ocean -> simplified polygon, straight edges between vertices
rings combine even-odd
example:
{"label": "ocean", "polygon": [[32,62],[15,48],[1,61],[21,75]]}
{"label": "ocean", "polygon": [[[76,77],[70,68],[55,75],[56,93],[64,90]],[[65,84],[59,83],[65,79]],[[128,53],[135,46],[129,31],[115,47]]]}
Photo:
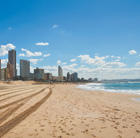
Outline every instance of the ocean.
{"label": "ocean", "polygon": [[78,88],[89,90],[101,90],[109,92],[122,93],[138,94],[140,95],[140,82],[117,82],[113,83],[88,83],[83,85],[79,85]]}

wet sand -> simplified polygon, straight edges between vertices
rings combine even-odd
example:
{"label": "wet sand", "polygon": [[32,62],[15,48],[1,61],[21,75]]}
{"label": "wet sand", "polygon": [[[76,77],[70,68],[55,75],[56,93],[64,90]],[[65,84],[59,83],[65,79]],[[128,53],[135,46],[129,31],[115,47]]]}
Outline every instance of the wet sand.
{"label": "wet sand", "polygon": [[0,137],[5,138],[69,138],[140,138],[140,102],[133,100],[131,99],[140,97],[136,95],[113,93],[102,92],[96,91],[88,91],[79,89],[73,84],[57,84],[50,92],[49,85],[13,84],[7,85],[1,84],[0,88],[2,87],[7,89],[0,89]]}

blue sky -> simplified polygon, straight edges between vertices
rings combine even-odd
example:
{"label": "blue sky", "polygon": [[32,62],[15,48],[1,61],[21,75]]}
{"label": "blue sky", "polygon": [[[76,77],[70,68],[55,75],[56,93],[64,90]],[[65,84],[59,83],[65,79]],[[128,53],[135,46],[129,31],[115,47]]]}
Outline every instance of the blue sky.
{"label": "blue sky", "polygon": [[55,76],[57,73],[57,65],[59,64],[64,68],[64,76],[67,71],[74,72],[74,71],[78,72],[80,77],[97,77],[101,79],[107,78],[111,79],[120,78],[140,78],[140,0],[19,0],[0,0],[0,57],[2,60],[3,66],[5,66],[7,57],[7,50],[14,48],[17,50],[17,63],[19,63],[19,59],[27,59],[31,61],[31,72],[37,66],[45,69],[46,72],[52,72]]}

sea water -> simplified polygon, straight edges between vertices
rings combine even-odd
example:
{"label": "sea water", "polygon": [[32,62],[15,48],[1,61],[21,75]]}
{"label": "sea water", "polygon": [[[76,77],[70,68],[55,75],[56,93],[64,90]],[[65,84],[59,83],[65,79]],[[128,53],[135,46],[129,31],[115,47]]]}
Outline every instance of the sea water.
{"label": "sea water", "polygon": [[126,93],[135,94],[139,94],[140,96],[140,82],[117,82],[113,83],[88,83],[83,85],[79,85],[78,88],[89,90],[101,90],[109,92],[113,92]]}

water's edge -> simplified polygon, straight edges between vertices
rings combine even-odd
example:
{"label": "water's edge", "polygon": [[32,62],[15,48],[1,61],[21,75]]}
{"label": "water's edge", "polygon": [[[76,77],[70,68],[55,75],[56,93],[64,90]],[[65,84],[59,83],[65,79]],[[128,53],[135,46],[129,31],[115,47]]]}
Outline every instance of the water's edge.
{"label": "water's edge", "polygon": [[100,91],[110,92],[117,93],[121,93],[132,94],[136,94],[140,95],[140,84],[139,82],[136,86],[134,82],[134,86],[131,82],[131,84],[127,83],[122,84],[121,82],[120,87],[118,82],[117,86],[113,87],[114,84],[112,83],[113,84],[98,83],[87,83],[89,84],[78,85],[77,88],[84,89],[84,90],[95,91],[93,90]]}

